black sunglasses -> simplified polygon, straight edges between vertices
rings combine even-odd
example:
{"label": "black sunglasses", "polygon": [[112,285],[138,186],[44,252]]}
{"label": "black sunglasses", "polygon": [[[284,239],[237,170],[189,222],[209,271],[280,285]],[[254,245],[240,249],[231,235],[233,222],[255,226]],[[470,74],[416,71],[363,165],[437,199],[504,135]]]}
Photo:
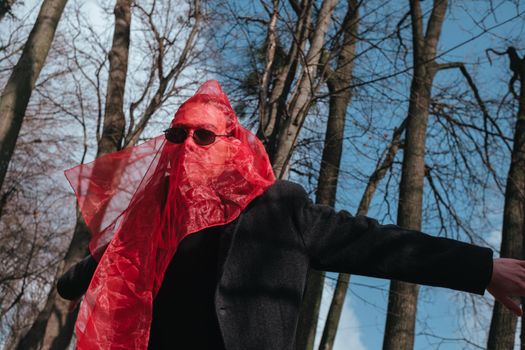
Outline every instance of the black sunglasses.
{"label": "black sunglasses", "polygon": [[[224,135],[218,135],[211,131],[201,128],[196,128],[193,133],[193,139],[197,145],[209,145],[215,142],[216,138],[222,136],[230,137],[231,135],[226,134]],[[169,142],[177,144],[181,144],[185,141],[189,134],[189,129],[182,127],[174,127],[164,130],[165,137]]]}

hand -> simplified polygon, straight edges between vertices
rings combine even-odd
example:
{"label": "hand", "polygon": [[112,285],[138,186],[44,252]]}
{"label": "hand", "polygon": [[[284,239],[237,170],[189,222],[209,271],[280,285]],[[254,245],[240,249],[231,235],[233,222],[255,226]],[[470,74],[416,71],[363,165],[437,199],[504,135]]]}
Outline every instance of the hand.
{"label": "hand", "polygon": [[522,316],[523,312],[519,304],[510,298],[512,296],[525,296],[525,261],[516,259],[504,258],[497,258],[493,260],[493,271],[490,283],[487,288],[488,292],[493,295],[496,300],[501,303],[518,316]]}

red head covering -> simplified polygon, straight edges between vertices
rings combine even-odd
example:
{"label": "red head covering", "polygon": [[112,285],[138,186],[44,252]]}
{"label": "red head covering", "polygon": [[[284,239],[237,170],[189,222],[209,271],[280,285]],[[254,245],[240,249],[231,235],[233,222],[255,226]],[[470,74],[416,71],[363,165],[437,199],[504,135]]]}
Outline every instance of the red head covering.
{"label": "red head covering", "polygon": [[[65,173],[76,194],[83,217],[92,234],[90,251],[100,261],[81,306],[76,325],[77,347],[81,349],[147,349],[153,300],[160,287],[167,267],[181,240],[188,235],[208,227],[227,224],[237,218],[250,202],[265,191],[276,180],[262,143],[250,132],[240,125],[228,100],[217,81],[211,80],[203,84],[196,93],[179,108],[170,126],[182,125],[191,129],[200,127],[213,131],[219,135],[232,135],[220,137],[211,145],[198,146],[190,136],[181,144],[168,143],[163,136],[156,137],[140,145],[100,157],[93,162],[69,169]],[[102,248],[109,242],[108,247],[102,256]]]}

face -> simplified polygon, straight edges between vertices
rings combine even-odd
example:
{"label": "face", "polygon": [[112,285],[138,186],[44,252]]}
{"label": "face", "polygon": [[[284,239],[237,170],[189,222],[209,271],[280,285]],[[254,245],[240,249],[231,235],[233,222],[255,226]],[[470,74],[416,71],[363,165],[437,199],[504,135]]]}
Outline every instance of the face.
{"label": "face", "polygon": [[223,136],[216,137],[215,142],[209,145],[200,145],[196,144],[192,136],[195,129],[202,128],[211,131],[217,135],[223,135],[227,134],[227,119],[223,112],[212,104],[197,103],[193,103],[185,106],[177,112],[171,127],[184,127],[189,129],[189,135],[181,145],[184,147],[184,161],[183,165],[187,175],[192,181],[199,182],[206,181],[212,178],[216,178],[224,171],[225,161],[231,158],[236,149],[234,138]]}

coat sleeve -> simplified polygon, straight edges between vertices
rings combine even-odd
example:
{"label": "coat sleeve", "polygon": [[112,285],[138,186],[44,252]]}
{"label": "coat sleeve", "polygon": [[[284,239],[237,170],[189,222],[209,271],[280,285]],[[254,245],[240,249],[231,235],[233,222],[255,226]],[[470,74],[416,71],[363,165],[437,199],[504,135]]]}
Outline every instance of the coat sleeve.
{"label": "coat sleeve", "polygon": [[310,259],[311,267],[319,270],[339,272],[397,280],[425,285],[443,287],[483,295],[492,275],[493,261],[493,249],[478,246],[447,238],[432,236],[418,231],[406,229],[395,225],[380,225],[377,220],[363,216],[353,216],[345,210],[337,212],[331,207],[313,204],[302,187],[298,186],[294,197],[296,201],[294,207],[296,224]]}
{"label": "coat sleeve", "polygon": [[59,279],[57,283],[57,290],[59,295],[64,299],[73,300],[80,298],[87,291],[92,277],[96,269],[98,262],[89,254],[88,256],[67,270]]}

